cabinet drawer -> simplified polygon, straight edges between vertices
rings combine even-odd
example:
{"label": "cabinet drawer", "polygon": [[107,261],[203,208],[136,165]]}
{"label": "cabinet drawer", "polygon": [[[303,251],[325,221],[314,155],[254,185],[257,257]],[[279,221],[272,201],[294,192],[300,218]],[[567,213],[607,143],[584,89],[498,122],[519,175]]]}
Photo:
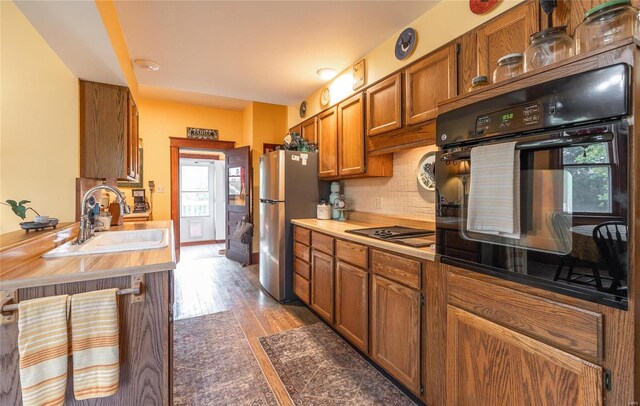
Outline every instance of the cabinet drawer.
{"label": "cabinet drawer", "polygon": [[306,245],[310,245],[310,235],[311,233],[309,229],[302,228],[299,226],[295,226],[294,229],[294,240]]}
{"label": "cabinet drawer", "polygon": [[294,293],[303,303],[308,304],[310,303],[310,285],[309,281],[297,274],[293,274],[293,289]]}
{"label": "cabinet drawer", "polygon": [[298,242],[294,242],[294,256],[307,262],[311,261],[310,260],[310,248]]}
{"label": "cabinet drawer", "polygon": [[341,260],[356,266],[363,268],[368,268],[368,248],[363,245],[342,240],[336,240],[336,257]]}
{"label": "cabinet drawer", "polygon": [[421,264],[419,261],[380,251],[373,250],[372,259],[372,271],[389,279],[403,284],[416,289],[421,289]]}
{"label": "cabinet drawer", "polygon": [[311,235],[311,246],[315,249],[322,252],[326,253],[332,256],[334,255],[334,238],[317,232],[313,231]]}
{"label": "cabinet drawer", "polygon": [[310,264],[301,260],[302,259],[296,258],[294,260],[294,272],[301,276],[307,280],[310,280]]}

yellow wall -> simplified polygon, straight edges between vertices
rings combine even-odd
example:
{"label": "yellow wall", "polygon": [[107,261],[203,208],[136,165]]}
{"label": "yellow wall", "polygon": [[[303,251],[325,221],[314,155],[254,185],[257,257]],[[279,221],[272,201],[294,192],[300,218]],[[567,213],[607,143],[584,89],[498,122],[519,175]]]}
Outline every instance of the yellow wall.
{"label": "yellow wall", "polygon": [[[394,56],[395,41],[402,30],[393,35],[364,56],[366,67],[367,84],[372,83],[414,61],[481,24],[521,2],[523,0],[505,0],[499,3],[495,9],[484,15],[475,15],[469,9],[468,1],[456,0],[443,0],[407,26],[416,29],[418,36],[418,42],[412,56],[400,62]],[[353,94],[352,86],[351,65],[326,85],[331,89],[331,105]],[[321,111],[320,100],[320,94],[322,86],[305,99],[307,103],[307,112],[306,117],[311,117]],[[288,128],[302,121],[298,114],[299,103],[288,106]]]}
{"label": "yellow wall", "polygon": [[[1,95],[0,103],[0,201],[30,199],[31,205],[41,214],[58,218],[62,221],[73,221],[75,217],[75,179],[79,173],[79,95],[77,79],[57,56],[13,3],[9,1],[0,2],[1,35],[0,78]],[[0,211],[0,229],[2,233],[19,229],[20,219],[7,207],[1,206]],[[28,220],[32,220],[33,213],[29,213]]]}

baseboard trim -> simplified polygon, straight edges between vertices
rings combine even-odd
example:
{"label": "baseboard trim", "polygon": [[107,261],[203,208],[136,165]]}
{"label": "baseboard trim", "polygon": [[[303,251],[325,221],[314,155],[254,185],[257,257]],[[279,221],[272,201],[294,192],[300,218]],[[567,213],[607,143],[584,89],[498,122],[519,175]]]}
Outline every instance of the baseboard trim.
{"label": "baseboard trim", "polygon": [[182,246],[188,246],[205,245],[212,244],[223,243],[226,241],[224,240],[203,240],[203,241],[183,242],[179,245]]}

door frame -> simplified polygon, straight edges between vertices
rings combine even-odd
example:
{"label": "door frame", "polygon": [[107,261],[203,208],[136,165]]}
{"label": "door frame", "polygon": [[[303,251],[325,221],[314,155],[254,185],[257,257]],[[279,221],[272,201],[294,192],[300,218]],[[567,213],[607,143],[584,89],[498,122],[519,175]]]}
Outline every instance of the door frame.
{"label": "door frame", "polygon": [[196,149],[212,151],[223,151],[235,148],[236,141],[205,140],[199,139],[193,139],[178,137],[170,137],[170,153],[171,191],[171,218],[173,225],[173,230],[174,238],[176,263],[180,258],[180,231],[179,198],[179,170],[180,148]]}

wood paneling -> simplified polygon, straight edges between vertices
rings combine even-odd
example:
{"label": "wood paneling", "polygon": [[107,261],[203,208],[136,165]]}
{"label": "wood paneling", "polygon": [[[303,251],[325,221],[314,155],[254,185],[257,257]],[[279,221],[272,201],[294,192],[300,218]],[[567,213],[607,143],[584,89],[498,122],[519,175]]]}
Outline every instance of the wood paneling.
{"label": "wood paneling", "polygon": [[529,0],[523,4],[519,5],[484,24],[476,32],[477,71],[475,76],[482,75],[487,76],[492,84],[492,73],[496,66],[499,58],[510,53],[523,53],[529,44],[529,37],[539,30],[539,7],[537,1]]}
{"label": "wood paneling", "polygon": [[335,248],[336,252],[336,257],[340,260],[365,269],[368,269],[368,248],[364,245],[337,239]]}
{"label": "wood paneling", "polygon": [[311,285],[311,306],[319,315],[330,323],[334,323],[334,258],[330,255],[313,249],[311,263],[312,268]]}
{"label": "wood paneling", "polygon": [[316,232],[317,231],[312,231],[311,236],[311,245],[314,249],[328,254],[332,256],[334,255],[334,238],[328,235]]}
{"label": "wood paneling", "polygon": [[315,116],[305,121],[300,125],[302,138],[303,138],[309,142],[317,143],[317,117]]}
{"label": "wood paneling", "polygon": [[443,270],[439,262],[423,261],[424,283],[423,289],[424,301],[422,319],[422,380],[425,392],[421,398],[427,405],[446,405],[446,354],[445,350],[447,323],[447,272]]}
{"label": "wood paneling", "polygon": [[310,282],[302,277],[302,276],[298,274],[293,274],[293,291],[296,296],[304,303],[308,305],[310,304]]}
{"label": "wood paneling", "polygon": [[318,161],[318,176],[321,178],[329,178],[338,176],[338,129],[337,106],[323,112],[318,115],[317,134],[319,154]]}
{"label": "wood paneling", "polygon": [[448,361],[447,378],[447,404],[452,406],[477,405],[513,405],[517,404],[560,405],[601,405],[603,400],[602,393],[602,368],[579,358],[455,307],[449,305],[448,312],[447,356]]}
{"label": "wood paneling", "polygon": [[294,240],[299,242],[308,246],[310,245],[310,239],[311,231],[308,229],[303,228],[298,226],[294,226]]}
{"label": "wood paneling", "polygon": [[310,260],[310,248],[296,241],[295,243],[294,241],[294,256],[304,261],[309,262]]}
{"label": "wood paneling", "polygon": [[338,172],[340,176],[356,175],[365,173],[365,152],[363,128],[364,100],[363,94],[360,93],[342,102],[338,106]]}
{"label": "wood paneling", "polygon": [[373,86],[366,90],[366,135],[371,136],[381,134],[402,127],[402,74],[398,73]]}
{"label": "wood paneling", "polygon": [[603,318],[601,314],[497,286],[452,273],[449,277],[449,303],[490,320],[569,352],[595,361],[602,360],[603,352],[602,332]]}
{"label": "wood paneling", "polygon": [[368,272],[338,260],[336,264],[336,280],[335,313],[336,329],[353,344],[365,353],[368,353],[368,306],[369,286],[368,284],[369,276]]}
{"label": "wood paneling", "polygon": [[435,119],[437,115],[437,103],[457,95],[457,61],[456,44],[452,44],[429,55],[417,63],[412,65],[405,70],[406,87],[405,96],[405,124],[415,124],[425,121]]}
{"label": "wood paneling", "polygon": [[394,281],[404,284],[415,289],[421,289],[421,263],[415,259],[411,259],[397,255],[377,250],[372,250],[371,259],[371,266],[372,272],[383,276]]}
{"label": "wood paneling", "polygon": [[374,274],[371,283],[371,358],[415,394],[420,395],[421,329],[421,293]]}
{"label": "wood paneling", "polygon": [[302,277],[307,280],[310,280],[311,276],[311,269],[310,264],[297,257],[295,258],[294,259],[294,272]]}

